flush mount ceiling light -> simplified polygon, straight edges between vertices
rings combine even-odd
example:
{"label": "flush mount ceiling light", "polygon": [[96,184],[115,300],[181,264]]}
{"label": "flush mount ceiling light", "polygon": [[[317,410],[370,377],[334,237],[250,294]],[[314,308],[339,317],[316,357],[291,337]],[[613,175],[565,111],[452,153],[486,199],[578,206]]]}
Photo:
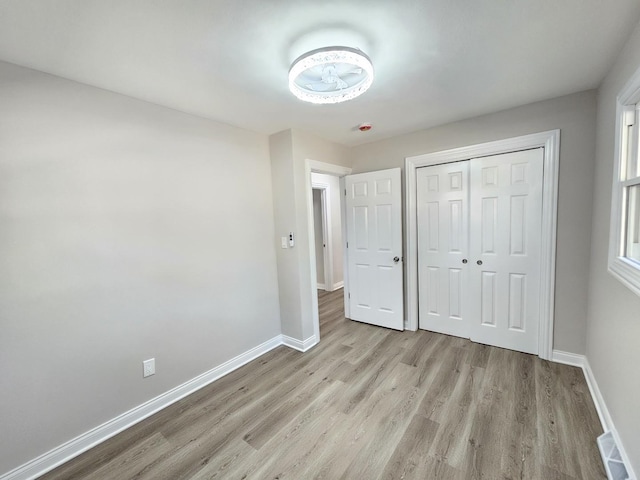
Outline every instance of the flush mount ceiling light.
{"label": "flush mount ceiling light", "polygon": [[289,72],[289,88],[296,97],[303,101],[319,104],[327,104],[343,102],[357,97],[365,92],[371,85],[373,81],[373,66],[368,56],[358,49],[347,47],[325,47],[305,53],[294,61]]}

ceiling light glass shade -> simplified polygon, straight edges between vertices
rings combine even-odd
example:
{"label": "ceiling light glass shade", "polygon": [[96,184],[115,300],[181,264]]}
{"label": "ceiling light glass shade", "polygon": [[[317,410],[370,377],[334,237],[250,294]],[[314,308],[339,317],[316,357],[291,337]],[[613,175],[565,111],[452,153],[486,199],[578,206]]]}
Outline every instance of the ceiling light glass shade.
{"label": "ceiling light glass shade", "polygon": [[303,101],[319,104],[327,104],[343,102],[357,97],[365,92],[371,86],[374,76],[373,67],[369,57],[360,50],[348,47],[326,47],[311,51],[301,56],[293,62],[289,72],[289,88],[296,97]]}

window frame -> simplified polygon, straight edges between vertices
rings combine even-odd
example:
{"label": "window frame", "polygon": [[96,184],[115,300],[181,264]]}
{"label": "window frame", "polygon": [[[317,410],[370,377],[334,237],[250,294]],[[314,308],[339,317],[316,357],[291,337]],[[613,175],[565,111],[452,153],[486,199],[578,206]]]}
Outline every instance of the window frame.
{"label": "window frame", "polygon": [[[627,239],[627,226],[629,218],[627,207],[628,202],[627,195],[628,190],[635,185],[640,185],[640,175],[630,180],[626,179],[627,157],[629,146],[628,140],[630,111],[634,111],[634,128],[637,136],[640,131],[640,69],[638,69],[630,79],[617,97],[616,116],[615,160],[614,165],[612,193],[611,217],[608,264],[608,271],[622,283],[640,297],[640,263],[625,256],[625,250]],[[640,157],[637,151],[635,156]],[[636,161],[640,161],[637,157]]]}

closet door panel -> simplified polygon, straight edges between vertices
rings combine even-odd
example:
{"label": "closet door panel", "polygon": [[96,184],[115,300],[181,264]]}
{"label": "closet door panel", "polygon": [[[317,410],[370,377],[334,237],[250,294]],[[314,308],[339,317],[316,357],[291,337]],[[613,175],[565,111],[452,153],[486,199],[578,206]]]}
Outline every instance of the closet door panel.
{"label": "closet door panel", "polygon": [[534,354],[538,354],[538,339],[540,284],[540,244],[542,209],[543,149],[536,149],[473,159],[470,164],[470,258],[469,281],[471,302],[480,313],[480,318],[474,318],[470,325],[470,337],[473,341]]}
{"label": "closet door panel", "polygon": [[468,254],[469,220],[468,176],[469,161],[420,168],[417,172],[418,213],[419,328],[469,338],[468,273],[468,263],[463,263]]}

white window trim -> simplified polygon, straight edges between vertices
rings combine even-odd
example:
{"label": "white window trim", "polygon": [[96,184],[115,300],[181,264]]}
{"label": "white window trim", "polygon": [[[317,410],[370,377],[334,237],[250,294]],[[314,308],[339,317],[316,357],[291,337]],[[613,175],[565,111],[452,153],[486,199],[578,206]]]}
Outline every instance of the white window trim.
{"label": "white window trim", "polygon": [[625,106],[632,105],[640,103],[640,69],[638,69],[617,97],[616,121],[615,156],[612,192],[611,217],[608,263],[608,271],[616,278],[636,294],[640,296],[640,268],[637,263],[622,256],[623,236],[623,216],[625,209],[623,194],[624,186],[621,177],[622,164],[625,154],[623,140],[624,134]]}

